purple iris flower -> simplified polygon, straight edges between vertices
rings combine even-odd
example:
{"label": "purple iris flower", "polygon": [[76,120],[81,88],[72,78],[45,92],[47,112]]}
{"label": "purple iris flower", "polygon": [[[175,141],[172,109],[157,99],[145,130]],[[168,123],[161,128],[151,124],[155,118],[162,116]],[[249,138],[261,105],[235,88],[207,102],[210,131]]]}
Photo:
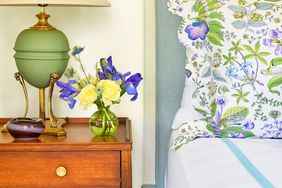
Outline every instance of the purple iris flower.
{"label": "purple iris flower", "polygon": [[249,120],[244,123],[242,123],[243,128],[246,130],[250,130],[254,129],[255,125],[254,123]]}
{"label": "purple iris flower", "polygon": [[122,74],[118,72],[117,71],[115,67],[113,66],[112,62],[112,58],[111,56],[107,58],[108,59],[103,58],[100,60],[100,64],[102,69],[102,72],[100,72],[99,70],[98,75],[100,79],[101,80],[108,79],[113,80],[117,80],[122,79]]}
{"label": "purple iris flower", "polygon": [[60,97],[61,99],[68,102],[69,107],[72,109],[74,108],[76,101],[75,99],[72,99],[80,92],[73,87],[71,85],[76,83],[75,80],[71,80],[67,83],[62,82],[58,80],[57,79],[56,84],[60,89],[61,87],[60,94],[61,92]]}
{"label": "purple iris flower", "polygon": [[131,99],[131,101],[135,101],[137,99],[138,95],[137,88],[139,84],[143,78],[142,78],[140,73],[136,73],[136,74],[130,76],[124,83],[124,87],[126,87],[126,93],[130,95],[134,95]]}
{"label": "purple iris flower", "polygon": [[75,56],[81,53],[84,49],[84,47],[79,47],[77,46],[73,48],[72,55]]}
{"label": "purple iris flower", "polygon": [[205,40],[207,33],[208,35],[209,29],[209,28],[206,22],[202,20],[203,21],[195,22],[194,22],[186,27],[185,30],[186,33],[188,33],[188,38],[192,40],[197,40],[199,37],[201,40]]}

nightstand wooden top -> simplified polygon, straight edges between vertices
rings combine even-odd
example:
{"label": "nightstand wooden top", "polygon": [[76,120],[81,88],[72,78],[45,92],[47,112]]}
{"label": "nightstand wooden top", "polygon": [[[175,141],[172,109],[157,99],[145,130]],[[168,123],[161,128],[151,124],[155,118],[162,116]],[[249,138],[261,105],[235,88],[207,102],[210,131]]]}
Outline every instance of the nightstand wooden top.
{"label": "nightstand wooden top", "polygon": [[[53,151],[61,151],[72,150],[72,151],[81,150],[131,150],[132,141],[131,140],[131,121],[127,118],[119,118],[119,128],[117,133],[113,136],[100,137],[93,134],[88,126],[88,118],[67,118],[67,123],[64,127],[67,133],[67,137],[58,137],[45,135],[41,135],[38,140],[29,142],[15,141],[13,137],[11,137],[9,133],[0,133],[0,152],[5,151],[36,151],[40,150]],[[0,129],[9,119],[7,118],[0,118]]]}

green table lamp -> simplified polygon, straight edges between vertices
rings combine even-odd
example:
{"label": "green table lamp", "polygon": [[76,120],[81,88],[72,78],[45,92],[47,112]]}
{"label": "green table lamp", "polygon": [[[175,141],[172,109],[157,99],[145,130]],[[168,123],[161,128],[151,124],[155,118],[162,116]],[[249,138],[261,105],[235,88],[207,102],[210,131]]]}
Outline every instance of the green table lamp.
{"label": "green table lamp", "polygon": [[[26,108],[24,116],[26,116],[29,108],[29,103],[27,90],[25,85],[25,81],[31,85],[39,89],[39,116],[45,123],[45,134],[48,134],[58,136],[63,136],[67,134],[61,126],[65,123],[65,119],[57,119],[53,113],[52,106],[52,95],[55,81],[62,76],[67,66],[70,57],[68,53],[70,49],[68,40],[64,33],[58,30],[48,23],[49,15],[45,13],[45,8],[48,6],[68,6],[91,7],[106,7],[111,6],[107,0],[0,0],[0,6],[27,6],[36,5],[41,7],[41,12],[36,15],[38,19],[38,23],[28,29],[21,32],[17,38],[14,49],[16,52],[14,56],[16,63],[19,72],[15,74],[16,79],[21,83],[25,94],[26,104]],[[49,86],[48,103],[49,120],[47,120],[45,114],[46,114],[45,99],[45,89]]]}

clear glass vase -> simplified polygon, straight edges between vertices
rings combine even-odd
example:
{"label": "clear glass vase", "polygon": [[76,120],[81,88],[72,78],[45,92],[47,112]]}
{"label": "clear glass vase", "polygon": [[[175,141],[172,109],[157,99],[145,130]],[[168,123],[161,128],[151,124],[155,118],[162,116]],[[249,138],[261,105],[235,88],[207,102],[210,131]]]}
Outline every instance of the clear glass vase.
{"label": "clear glass vase", "polygon": [[116,115],[112,112],[111,112],[109,107],[98,106],[98,110],[90,117],[89,122],[89,126],[92,132],[93,133],[98,136],[108,136],[112,135],[117,132],[118,128],[118,119]]}

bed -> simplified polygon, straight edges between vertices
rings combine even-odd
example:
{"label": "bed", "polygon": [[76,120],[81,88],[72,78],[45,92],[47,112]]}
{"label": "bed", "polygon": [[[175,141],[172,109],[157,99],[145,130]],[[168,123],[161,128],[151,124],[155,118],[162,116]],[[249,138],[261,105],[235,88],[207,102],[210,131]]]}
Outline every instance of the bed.
{"label": "bed", "polygon": [[198,139],[189,144],[185,145],[176,152],[169,150],[168,163],[168,167],[166,185],[167,188],[228,188],[250,188],[263,187],[267,188],[276,187],[282,187],[281,171],[282,167],[281,159],[282,155],[282,144],[281,140],[267,139],[268,140],[256,139],[234,139],[224,140],[220,138],[201,138],[203,139]]}
{"label": "bed", "polygon": [[186,48],[187,64],[185,68],[185,84],[180,108],[176,114],[172,126],[172,131],[169,144],[165,188],[207,188],[212,187],[221,188],[238,187],[242,188],[269,187],[282,187],[281,163],[282,155],[282,31],[282,0],[263,0],[259,1],[249,0],[168,0],[168,10],[182,19],[180,26],[177,32],[180,43]]}

